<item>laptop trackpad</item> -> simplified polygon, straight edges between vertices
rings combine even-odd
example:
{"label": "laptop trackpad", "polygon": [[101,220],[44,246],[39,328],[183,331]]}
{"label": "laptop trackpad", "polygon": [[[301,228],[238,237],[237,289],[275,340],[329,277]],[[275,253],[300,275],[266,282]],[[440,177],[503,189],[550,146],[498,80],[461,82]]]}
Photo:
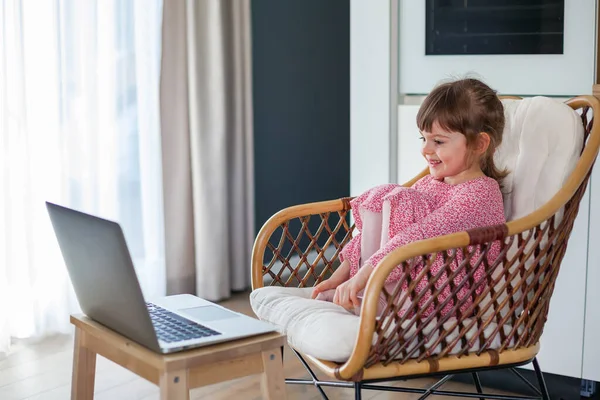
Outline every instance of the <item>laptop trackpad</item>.
{"label": "laptop trackpad", "polygon": [[239,315],[221,308],[208,305],[210,306],[204,306],[182,309],[178,309],[182,314],[186,314],[195,319],[205,321],[213,321],[231,318],[239,317]]}

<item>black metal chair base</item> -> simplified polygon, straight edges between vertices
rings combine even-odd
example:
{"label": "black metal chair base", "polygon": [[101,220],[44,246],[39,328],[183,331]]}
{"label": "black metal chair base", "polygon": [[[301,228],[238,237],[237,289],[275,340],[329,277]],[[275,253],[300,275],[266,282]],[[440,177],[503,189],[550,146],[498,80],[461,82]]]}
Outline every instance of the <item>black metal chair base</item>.
{"label": "black metal chair base", "polygon": [[[544,378],[539,366],[537,359],[532,360],[538,382],[539,388],[534,385],[514,368],[523,365],[523,363],[495,368],[480,368],[461,371],[456,373],[471,373],[475,384],[476,393],[470,392],[450,391],[440,390],[441,387],[456,374],[449,373],[427,389],[409,388],[390,386],[375,385],[374,383],[390,382],[401,380],[406,380],[430,376],[438,376],[443,374],[420,375],[418,376],[373,380],[365,380],[360,382],[326,381],[319,380],[306,361],[297,351],[293,350],[309,374],[312,379],[286,379],[286,384],[292,384],[313,385],[320,393],[323,399],[328,400],[327,396],[322,387],[354,388],[356,400],[361,400],[361,390],[373,390],[423,394],[418,399],[425,399],[432,395],[441,395],[457,397],[494,400],[550,400]],[[504,395],[483,393],[483,389],[478,374],[479,371],[490,370],[495,370],[505,369],[509,369],[524,382],[525,382],[535,395]]]}

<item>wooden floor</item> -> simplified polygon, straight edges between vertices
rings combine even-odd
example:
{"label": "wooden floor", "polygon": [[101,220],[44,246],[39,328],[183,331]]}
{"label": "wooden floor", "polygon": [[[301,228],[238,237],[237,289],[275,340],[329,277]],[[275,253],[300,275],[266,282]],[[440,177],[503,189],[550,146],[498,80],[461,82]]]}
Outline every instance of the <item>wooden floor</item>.
{"label": "wooden floor", "polygon": [[[70,335],[50,338],[38,343],[17,343],[9,355],[0,359],[0,399],[5,400],[59,400],[69,399],[71,375],[73,339]],[[158,400],[158,388],[150,383],[102,357],[98,357],[95,390],[95,400],[141,399],[146,400]],[[193,390],[191,394],[191,399],[261,399],[259,376],[252,376]],[[286,348],[284,360],[285,377],[304,378],[309,376],[290,350]],[[321,399],[318,392],[313,386],[286,385],[288,399]],[[390,399],[419,399],[419,394],[405,394],[375,391],[363,391],[363,399],[385,400]],[[249,315],[253,315],[248,302],[248,293],[237,295],[221,304],[229,308]],[[354,399],[354,393],[351,389],[324,388],[331,400]],[[425,388],[433,383],[429,378],[397,383],[404,387],[414,387]],[[474,391],[474,387],[456,382],[449,382],[442,388],[466,391]],[[433,397],[437,399],[450,399],[450,397]],[[488,391],[502,393],[493,390]]]}

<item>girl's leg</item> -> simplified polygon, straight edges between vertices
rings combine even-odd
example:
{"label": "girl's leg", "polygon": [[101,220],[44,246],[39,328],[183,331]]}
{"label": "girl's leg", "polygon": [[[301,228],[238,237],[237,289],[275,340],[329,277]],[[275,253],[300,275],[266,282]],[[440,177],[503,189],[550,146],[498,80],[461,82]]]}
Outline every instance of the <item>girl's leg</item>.
{"label": "girl's leg", "polygon": [[[381,293],[379,298],[377,308],[376,317],[380,318],[388,304],[385,297],[383,293]],[[398,309],[401,314],[410,306],[410,299],[407,295],[406,298]],[[388,293],[392,294],[395,289],[397,282],[393,282],[385,284],[385,288]],[[402,290],[397,297],[398,301],[402,300],[405,296],[406,292]],[[364,294],[362,291],[358,296],[358,297],[361,302],[361,306],[364,299]],[[353,310],[355,315],[360,315],[360,307],[358,307]]]}
{"label": "girl's leg", "polygon": [[381,215],[382,219],[381,223],[380,242],[379,244],[380,248],[385,246],[385,244],[389,241],[390,237],[389,233],[390,225],[391,208],[390,201],[385,201],[382,205],[382,211]]}
{"label": "girl's leg", "polygon": [[363,262],[369,259],[373,254],[379,250],[381,241],[382,227],[382,214],[378,212],[374,212],[363,208],[360,211],[363,225],[362,228],[361,253],[361,267]]}
{"label": "girl's leg", "polygon": [[329,289],[318,294],[315,299],[318,300],[332,302],[335,294],[336,289]]}

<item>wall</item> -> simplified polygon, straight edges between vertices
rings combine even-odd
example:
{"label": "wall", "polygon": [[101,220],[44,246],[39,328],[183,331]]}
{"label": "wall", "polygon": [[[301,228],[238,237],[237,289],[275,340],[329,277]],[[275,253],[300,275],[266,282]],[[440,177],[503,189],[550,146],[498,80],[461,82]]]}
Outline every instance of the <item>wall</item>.
{"label": "wall", "polygon": [[395,53],[391,51],[392,47],[390,31],[392,15],[390,0],[351,0],[350,26],[351,36],[351,162],[351,195],[357,195],[374,186],[394,180],[395,168],[392,164],[395,157],[391,150],[395,150],[391,134],[394,130],[396,92],[394,83],[398,77],[394,67]]}
{"label": "wall", "polygon": [[425,56],[425,5],[417,5],[413,0],[398,0],[399,4],[399,73],[400,77],[399,88],[400,93],[417,94],[424,94],[429,92],[439,80],[475,73],[482,78],[491,86],[505,94],[526,95],[574,96],[583,93],[590,93],[590,87],[594,83],[595,57],[594,47],[595,39],[596,4],[595,0],[565,1],[564,10],[564,54],[527,55],[529,54],[480,56],[474,55],[457,55]]}
{"label": "wall", "polygon": [[252,21],[255,169],[256,215],[256,232],[272,214],[285,207],[301,203],[338,198],[349,195],[350,164],[350,77],[350,8],[348,0],[252,0]]}

